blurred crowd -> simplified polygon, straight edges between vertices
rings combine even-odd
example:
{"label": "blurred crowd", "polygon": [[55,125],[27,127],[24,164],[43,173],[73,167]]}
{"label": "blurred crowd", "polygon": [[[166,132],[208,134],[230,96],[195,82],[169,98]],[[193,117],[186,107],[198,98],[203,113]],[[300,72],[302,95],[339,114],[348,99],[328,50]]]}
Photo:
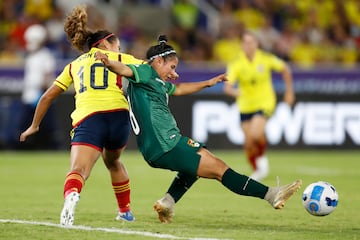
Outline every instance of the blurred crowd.
{"label": "blurred crowd", "polygon": [[[241,50],[240,35],[246,30],[253,31],[258,38],[264,50],[271,52],[293,64],[305,68],[309,68],[320,65],[336,65],[348,67],[354,67],[360,61],[360,17],[360,0],[303,0],[299,1],[287,0],[181,0],[164,1],[158,0],[37,0],[8,0],[0,2],[0,64],[15,64],[21,62],[25,54],[24,31],[31,25],[37,23],[43,24],[48,30],[48,46],[58,59],[67,59],[75,57],[78,53],[70,47],[63,30],[63,20],[72,7],[80,3],[88,4],[89,18],[89,26],[93,29],[105,28],[118,34],[122,45],[122,51],[132,54],[139,58],[144,58],[145,51],[161,32],[167,34],[172,44],[178,51],[183,62],[196,63],[217,63],[226,64],[237,56]],[[153,16],[146,24],[137,22],[137,13],[120,14],[121,10],[128,6],[135,7],[148,6],[159,8],[159,14]],[[159,18],[166,24],[159,26],[158,32],[150,32],[145,29],[152,26],[154,20]],[[112,9],[109,13],[100,9]]]}

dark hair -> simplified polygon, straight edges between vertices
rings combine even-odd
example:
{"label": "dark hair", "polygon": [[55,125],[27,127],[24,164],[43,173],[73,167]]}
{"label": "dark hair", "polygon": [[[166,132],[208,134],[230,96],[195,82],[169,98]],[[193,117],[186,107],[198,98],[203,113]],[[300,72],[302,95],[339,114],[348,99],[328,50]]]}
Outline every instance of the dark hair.
{"label": "dark hair", "polygon": [[114,41],[117,37],[110,32],[106,30],[101,30],[93,32],[87,27],[88,17],[86,10],[86,5],[79,5],[74,8],[70,14],[66,17],[64,25],[64,30],[67,35],[68,40],[69,40],[73,47],[81,52],[88,51],[92,47],[96,47],[100,43],[102,39],[106,39],[110,42]]}
{"label": "dark hair", "polygon": [[147,58],[149,63],[150,63],[157,57],[162,57],[166,60],[168,58],[176,56],[176,52],[172,46],[167,44],[167,39],[166,35],[160,35],[158,38],[158,44],[150,47],[147,52],[146,54],[146,58]]}
{"label": "dark hair", "polygon": [[87,39],[86,42],[88,49],[90,49],[93,47],[97,47],[100,43],[102,40],[106,40],[110,42],[111,43],[116,40],[117,37],[112,33],[106,30],[99,30],[99,31],[89,34]]}

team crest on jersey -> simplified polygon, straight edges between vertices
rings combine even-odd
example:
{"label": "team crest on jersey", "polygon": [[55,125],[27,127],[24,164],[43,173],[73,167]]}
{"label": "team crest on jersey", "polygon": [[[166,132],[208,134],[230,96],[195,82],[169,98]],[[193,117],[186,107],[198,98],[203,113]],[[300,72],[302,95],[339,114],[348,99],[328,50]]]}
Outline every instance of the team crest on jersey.
{"label": "team crest on jersey", "polygon": [[192,147],[199,147],[200,145],[200,143],[193,140],[189,138],[187,142],[188,145]]}
{"label": "team crest on jersey", "polygon": [[264,68],[265,70],[264,65],[260,64],[259,64],[257,67],[258,72],[260,73],[264,72]]}

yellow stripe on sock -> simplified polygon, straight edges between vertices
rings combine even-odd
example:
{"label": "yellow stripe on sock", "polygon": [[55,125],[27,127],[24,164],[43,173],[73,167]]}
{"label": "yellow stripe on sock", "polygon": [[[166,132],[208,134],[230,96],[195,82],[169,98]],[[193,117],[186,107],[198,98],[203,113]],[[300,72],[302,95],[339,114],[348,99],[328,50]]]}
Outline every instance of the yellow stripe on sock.
{"label": "yellow stripe on sock", "polygon": [[80,181],[82,183],[84,183],[84,180],[82,176],[76,173],[71,173],[73,174],[68,175],[65,180],[66,181],[73,179]]}
{"label": "yellow stripe on sock", "polygon": [[127,184],[119,186],[113,186],[113,188],[115,192],[115,193],[119,193],[124,192],[130,189],[130,186],[128,182]]}

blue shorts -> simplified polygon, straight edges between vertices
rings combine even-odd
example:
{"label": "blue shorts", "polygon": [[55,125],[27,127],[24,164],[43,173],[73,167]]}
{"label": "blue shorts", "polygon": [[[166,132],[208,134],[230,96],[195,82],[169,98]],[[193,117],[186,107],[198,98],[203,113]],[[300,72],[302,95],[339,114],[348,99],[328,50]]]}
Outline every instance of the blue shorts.
{"label": "blue shorts", "polygon": [[108,150],[116,150],[126,145],[127,143],[130,131],[129,111],[116,111],[112,112],[96,113],[89,116],[85,119],[77,126],[71,131],[71,145],[87,145],[96,149],[100,151],[104,148]]}
{"label": "blue shorts", "polygon": [[262,115],[266,116],[262,110],[257,111],[252,113],[240,113],[240,116],[241,122],[244,122],[252,119],[254,117],[252,116],[258,115]]}

